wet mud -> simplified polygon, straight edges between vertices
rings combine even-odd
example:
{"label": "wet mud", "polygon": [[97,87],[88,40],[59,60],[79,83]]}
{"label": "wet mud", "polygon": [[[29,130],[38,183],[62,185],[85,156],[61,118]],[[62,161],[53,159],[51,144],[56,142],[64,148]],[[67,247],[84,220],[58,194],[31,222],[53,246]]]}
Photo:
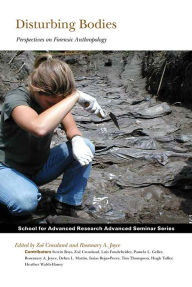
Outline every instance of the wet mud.
{"label": "wet mud", "polygon": [[[106,111],[114,113],[118,120],[120,131],[109,117],[103,120],[86,112],[80,107],[76,105],[72,112],[76,121],[84,136],[90,139],[95,145],[96,151],[90,178],[85,192],[84,203],[94,220],[102,222],[149,223],[189,223],[189,216],[192,212],[192,133],[191,129],[192,117],[190,109],[170,103],[153,96],[146,91],[146,79],[142,75],[142,66],[147,52],[109,51],[101,52],[78,52],[64,56],[61,52],[60,57],[70,64],[75,76],[77,88],[96,97],[98,101]],[[51,198],[59,185],[61,178],[58,179],[40,188],[43,194],[43,198],[38,210],[49,210]],[[60,127],[55,130],[52,147],[66,139],[64,131]],[[59,217],[59,223],[72,222],[64,217]]]}

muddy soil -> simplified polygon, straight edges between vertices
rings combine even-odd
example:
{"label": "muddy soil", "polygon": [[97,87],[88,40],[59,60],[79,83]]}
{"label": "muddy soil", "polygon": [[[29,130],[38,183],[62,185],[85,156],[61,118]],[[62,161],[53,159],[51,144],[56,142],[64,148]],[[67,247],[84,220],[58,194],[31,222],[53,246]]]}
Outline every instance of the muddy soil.
{"label": "muddy soil", "polygon": [[[142,77],[141,72],[145,52],[136,52],[120,51],[114,52],[107,51],[103,52],[77,52],[64,56],[60,53],[60,57],[70,64],[75,76],[77,88],[96,97],[104,109],[115,114],[119,123],[120,131],[108,117],[103,120],[87,113],[77,105],[73,110],[73,114],[79,127],[85,136],[95,144],[96,151],[91,174],[84,197],[84,202],[92,215],[97,221],[104,222],[149,223],[189,223],[189,216],[192,212],[192,159],[192,133],[191,128],[192,118],[190,109],[160,101],[146,91],[146,79]],[[44,197],[38,209],[48,210],[51,198],[56,191],[61,179],[60,178],[40,188]],[[63,129],[59,128],[55,130],[52,147],[66,139]],[[58,223],[69,222],[63,217]],[[35,54],[31,53],[30,62]]]}

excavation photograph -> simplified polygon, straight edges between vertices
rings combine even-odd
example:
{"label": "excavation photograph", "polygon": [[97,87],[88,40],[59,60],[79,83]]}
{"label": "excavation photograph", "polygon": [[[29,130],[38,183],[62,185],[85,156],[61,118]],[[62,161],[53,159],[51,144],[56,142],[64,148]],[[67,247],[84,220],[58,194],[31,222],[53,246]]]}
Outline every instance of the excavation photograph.
{"label": "excavation photograph", "polygon": [[192,51],[0,51],[0,109],[1,113],[0,132],[0,224],[64,224],[68,223],[145,224],[185,224],[192,223],[192,57]]}

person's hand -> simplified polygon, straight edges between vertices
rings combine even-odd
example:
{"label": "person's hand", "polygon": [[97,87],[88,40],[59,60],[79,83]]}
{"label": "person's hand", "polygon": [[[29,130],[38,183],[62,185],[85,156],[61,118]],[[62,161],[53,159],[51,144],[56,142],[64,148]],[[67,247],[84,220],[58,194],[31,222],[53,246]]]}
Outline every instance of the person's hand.
{"label": "person's hand", "polygon": [[105,118],[106,116],[100,105],[98,104],[97,100],[93,97],[89,95],[78,90],[79,97],[78,102],[85,110],[91,113],[93,113],[102,118]]}
{"label": "person's hand", "polygon": [[73,137],[71,141],[72,141],[72,150],[74,158],[82,165],[80,166],[88,165],[92,160],[94,156],[91,150],[85,142],[83,138],[80,136],[76,136],[74,137]]}

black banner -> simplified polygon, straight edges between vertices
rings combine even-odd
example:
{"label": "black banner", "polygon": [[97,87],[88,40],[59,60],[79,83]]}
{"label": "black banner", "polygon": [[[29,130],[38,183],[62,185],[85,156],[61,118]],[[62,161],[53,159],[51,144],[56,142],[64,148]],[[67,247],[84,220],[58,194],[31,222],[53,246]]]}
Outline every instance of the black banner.
{"label": "black banner", "polygon": [[0,233],[192,233],[192,224],[68,224],[56,225],[40,224],[36,225],[30,224],[0,224]]}

